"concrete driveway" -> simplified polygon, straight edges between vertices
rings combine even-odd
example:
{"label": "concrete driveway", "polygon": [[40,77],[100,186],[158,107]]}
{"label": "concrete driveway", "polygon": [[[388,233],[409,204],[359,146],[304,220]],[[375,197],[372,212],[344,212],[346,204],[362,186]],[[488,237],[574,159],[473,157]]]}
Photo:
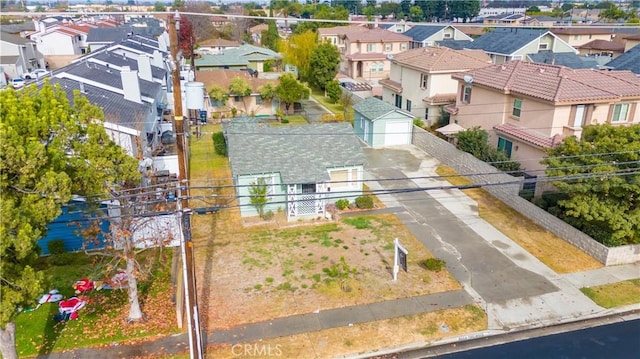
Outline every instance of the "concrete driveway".
{"label": "concrete driveway", "polygon": [[[378,196],[387,207],[393,208],[396,214],[433,255],[446,261],[448,271],[462,284],[464,288],[489,314],[489,328],[498,330],[554,320],[559,317],[587,315],[601,309],[585,297],[573,286],[478,216],[477,204],[457,189],[439,189],[450,184],[437,179],[434,171],[439,162],[413,146],[401,146],[396,148],[374,149],[365,147],[364,152],[367,158],[365,169],[365,181],[372,190],[400,190],[400,192]],[[421,188],[426,190],[403,193],[402,189]]]}
{"label": "concrete driveway", "polygon": [[307,121],[312,124],[320,123],[323,115],[331,112],[324,107],[316,101],[311,98],[309,99],[300,101],[304,110],[307,116]]}

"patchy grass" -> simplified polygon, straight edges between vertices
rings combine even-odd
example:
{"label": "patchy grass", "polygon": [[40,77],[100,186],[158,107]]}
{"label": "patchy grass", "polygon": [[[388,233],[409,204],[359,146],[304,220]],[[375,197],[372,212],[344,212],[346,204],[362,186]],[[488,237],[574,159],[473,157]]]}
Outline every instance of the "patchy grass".
{"label": "patchy grass", "polygon": [[[328,98],[324,96],[324,92],[320,89],[316,88],[312,88],[311,97],[321,104],[330,111],[334,114],[339,114],[337,113],[344,114],[344,108],[339,102],[334,104],[330,102]],[[352,108],[350,108],[346,115],[346,120],[352,121],[354,117],[354,112]]]}
{"label": "patchy grass", "polygon": [[[155,271],[145,280],[141,280],[138,287],[142,309],[145,314],[145,319],[137,323],[127,324],[125,320],[129,309],[126,290],[111,290],[91,291],[78,296],[88,304],[78,311],[79,319],[62,322],[57,322],[52,318],[59,313],[58,303],[45,303],[32,312],[20,313],[16,318],[16,343],[19,357],[32,356],[87,346],[99,346],[119,342],[125,344],[129,341],[145,337],[179,332],[175,320],[175,306],[171,302],[170,272],[171,260],[170,251],[164,251],[165,255],[159,260],[152,259],[150,252],[147,260],[155,260]],[[94,269],[95,263],[83,253],[65,254],[70,260],[69,264],[53,266],[48,264],[49,258],[41,258],[39,266],[44,269],[52,288],[58,289],[67,299],[75,294],[71,286],[76,280],[87,277],[94,280],[103,279]]]}
{"label": "patchy grass", "polygon": [[631,304],[640,303],[640,279],[634,279],[625,281],[598,286],[581,288],[580,290],[587,296],[597,304],[605,308],[612,308]]}
{"label": "patchy grass", "polygon": [[[279,356],[287,358],[299,358],[308,357],[310,353],[314,353],[314,357],[324,358],[353,355],[365,352],[371,352],[386,348],[422,342],[430,342],[467,333],[480,331],[487,329],[487,320],[483,311],[478,307],[470,305],[460,308],[450,309],[427,313],[353,325],[279,338],[239,344],[252,348],[264,349],[263,353],[270,350],[273,355],[280,352]],[[223,345],[212,345],[207,348],[207,353],[216,358],[236,358],[229,343]],[[446,328],[447,332],[442,329]]]}
{"label": "patchy grass", "polygon": [[[603,265],[584,252],[534,223],[482,189],[468,189],[462,191],[478,203],[479,216],[492,225],[552,269],[558,273],[569,273],[601,268]],[[435,172],[441,176],[447,176],[445,179],[454,185],[464,185],[474,183],[466,177],[458,176],[456,171],[446,165],[439,165]]]}

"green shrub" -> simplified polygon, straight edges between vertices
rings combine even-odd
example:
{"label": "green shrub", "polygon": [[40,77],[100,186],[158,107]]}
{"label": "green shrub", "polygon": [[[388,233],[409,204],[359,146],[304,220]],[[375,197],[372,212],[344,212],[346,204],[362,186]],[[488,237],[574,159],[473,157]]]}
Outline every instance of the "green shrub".
{"label": "green shrub", "polygon": [[441,271],[444,267],[445,267],[446,263],[444,260],[436,258],[429,258],[424,261],[424,263],[425,267],[429,270],[437,272]]}
{"label": "green shrub", "polygon": [[271,220],[274,216],[274,212],[270,210],[266,212],[265,212],[263,216],[263,218],[266,222],[267,221]]}
{"label": "green shrub", "polygon": [[346,209],[349,205],[349,200],[345,199],[341,199],[337,201],[336,202],[335,204],[338,210],[342,210]]}
{"label": "green shrub", "polygon": [[419,118],[415,118],[413,121],[413,125],[422,128],[424,128],[424,122],[423,120]]}
{"label": "green shrub", "polygon": [[355,203],[358,209],[370,209],[374,207],[373,198],[370,196],[361,196],[356,198]]}
{"label": "green shrub", "polygon": [[285,118],[284,117],[281,121],[281,123],[286,124],[290,122],[289,119]]}
{"label": "green shrub", "polygon": [[61,239],[56,239],[48,242],[47,245],[48,250],[51,255],[55,255],[62,254],[67,252],[65,249],[64,245],[64,241]]}
{"label": "green shrub", "polygon": [[339,100],[342,94],[342,90],[340,85],[338,81],[337,80],[333,80],[326,83],[326,87],[325,88],[327,97],[329,98],[329,102],[333,104],[337,103]]}
{"label": "green shrub", "polygon": [[214,149],[216,153],[217,154],[221,156],[227,156],[227,147],[223,132],[219,131],[221,132],[215,132],[212,136],[212,137],[214,144]]}

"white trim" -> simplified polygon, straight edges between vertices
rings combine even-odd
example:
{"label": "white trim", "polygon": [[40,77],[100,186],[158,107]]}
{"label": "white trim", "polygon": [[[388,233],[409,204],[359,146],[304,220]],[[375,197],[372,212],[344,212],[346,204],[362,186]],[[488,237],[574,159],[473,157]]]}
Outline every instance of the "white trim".
{"label": "white trim", "polygon": [[141,135],[141,131],[136,130],[134,129],[109,122],[105,120],[103,123],[104,127],[110,130],[111,130],[127,134],[138,137]]}

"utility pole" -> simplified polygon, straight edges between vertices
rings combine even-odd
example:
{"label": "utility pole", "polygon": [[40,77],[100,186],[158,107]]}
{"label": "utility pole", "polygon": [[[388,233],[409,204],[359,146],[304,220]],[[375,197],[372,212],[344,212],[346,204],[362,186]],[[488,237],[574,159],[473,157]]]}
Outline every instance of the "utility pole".
{"label": "utility pole", "polygon": [[185,123],[183,119],[180,74],[180,65],[178,57],[178,35],[180,14],[176,11],[174,15],[169,15],[168,21],[169,25],[170,47],[172,59],[175,63],[172,75],[174,106],[174,127],[176,135],[178,163],[179,167],[179,196],[178,203],[182,218],[183,239],[181,245],[185,293],[185,306],[187,319],[190,354],[190,359],[203,358],[203,351],[197,304],[196,289],[193,260],[193,245],[191,237],[190,212],[188,200],[189,196],[188,185],[189,174],[187,165],[188,157],[185,132]]}

